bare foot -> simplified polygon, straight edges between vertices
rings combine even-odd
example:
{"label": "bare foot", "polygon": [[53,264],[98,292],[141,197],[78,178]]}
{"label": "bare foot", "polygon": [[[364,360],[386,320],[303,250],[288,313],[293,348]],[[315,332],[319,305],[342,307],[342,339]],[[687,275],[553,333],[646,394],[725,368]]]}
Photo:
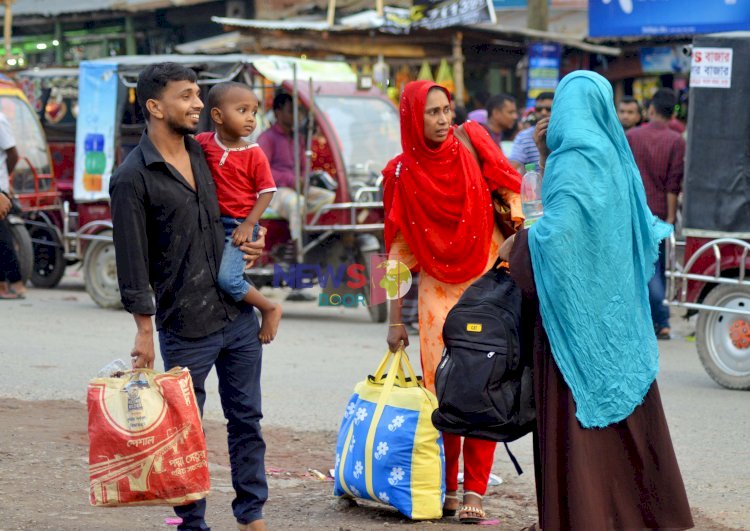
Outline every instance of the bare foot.
{"label": "bare foot", "polygon": [[260,519],[261,520],[256,520],[248,524],[238,524],[238,529],[241,531],[268,531],[264,520]]}
{"label": "bare foot", "polygon": [[262,320],[262,324],[259,333],[259,338],[263,344],[269,344],[276,336],[282,314],[282,309],[280,304],[274,304],[273,307],[266,310],[261,310]]}

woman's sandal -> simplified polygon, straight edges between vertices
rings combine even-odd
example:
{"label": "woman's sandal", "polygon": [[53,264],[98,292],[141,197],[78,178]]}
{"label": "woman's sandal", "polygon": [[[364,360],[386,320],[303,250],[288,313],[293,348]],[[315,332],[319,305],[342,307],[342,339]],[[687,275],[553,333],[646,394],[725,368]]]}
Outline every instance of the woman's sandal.
{"label": "woman's sandal", "polygon": [[[477,524],[486,519],[487,515],[485,511],[480,507],[464,504],[459,509],[459,522],[463,524]],[[473,491],[464,491],[464,500],[467,495],[472,495],[478,497],[481,501],[484,497]]]}
{"label": "woman's sandal", "polygon": [[[445,504],[444,502],[443,513],[443,517],[452,517],[456,515],[457,511],[457,509],[447,509],[445,508]],[[459,499],[457,495],[449,495],[445,494],[445,500],[454,500],[458,501],[458,499]]]}

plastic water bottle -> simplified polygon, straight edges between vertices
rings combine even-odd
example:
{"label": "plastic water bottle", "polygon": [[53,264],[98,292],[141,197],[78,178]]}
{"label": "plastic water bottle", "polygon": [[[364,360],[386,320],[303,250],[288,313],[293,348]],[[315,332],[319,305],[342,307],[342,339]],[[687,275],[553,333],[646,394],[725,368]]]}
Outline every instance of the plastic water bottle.
{"label": "plastic water bottle", "polygon": [[537,220],[543,216],[542,193],[542,177],[540,173],[536,171],[536,164],[526,164],[525,168],[526,170],[521,183],[521,194],[522,208],[525,218],[524,227],[527,228],[534,224]]}
{"label": "plastic water bottle", "polygon": [[97,375],[98,378],[104,378],[115,377],[119,374],[129,370],[131,367],[126,364],[123,360],[119,359],[115,359],[100,370]]}

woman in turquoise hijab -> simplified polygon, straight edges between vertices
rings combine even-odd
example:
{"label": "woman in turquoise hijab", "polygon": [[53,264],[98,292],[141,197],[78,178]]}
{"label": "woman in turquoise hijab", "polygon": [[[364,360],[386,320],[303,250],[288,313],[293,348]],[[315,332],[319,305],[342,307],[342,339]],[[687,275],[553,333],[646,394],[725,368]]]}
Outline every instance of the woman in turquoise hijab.
{"label": "woman in turquoise hijab", "polygon": [[542,197],[545,215],[529,229],[520,232],[500,250],[510,258],[511,274],[533,304],[539,303],[533,345],[538,430],[535,439],[535,466],[540,530],[689,529],[693,524],[681,474],[676,460],[655,379],[658,369],[658,352],[651,322],[647,285],[657,259],[659,243],[672,228],[656,219],[648,208],[642,181],[618,119],[609,82],[595,73],[580,71],[566,75],[557,89],[546,135],[547,146],[552,152],[546,160]]}

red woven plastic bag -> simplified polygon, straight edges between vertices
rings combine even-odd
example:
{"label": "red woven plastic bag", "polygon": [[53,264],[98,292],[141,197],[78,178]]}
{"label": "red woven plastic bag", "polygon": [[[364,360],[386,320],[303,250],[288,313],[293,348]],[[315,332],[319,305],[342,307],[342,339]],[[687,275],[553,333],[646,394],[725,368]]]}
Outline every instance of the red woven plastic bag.
{"label": "red woven plastic bag", "polygon": [[90,381],[88,388],[89,433],[90,445],[90,502],[96,506],[155,505],[183,505],[204,497],[209,493],[210,483],[205,438],[189,371],[181,368],[175,368],[165,373],[141,369],[126,372],[122,377],[96,378]]}

